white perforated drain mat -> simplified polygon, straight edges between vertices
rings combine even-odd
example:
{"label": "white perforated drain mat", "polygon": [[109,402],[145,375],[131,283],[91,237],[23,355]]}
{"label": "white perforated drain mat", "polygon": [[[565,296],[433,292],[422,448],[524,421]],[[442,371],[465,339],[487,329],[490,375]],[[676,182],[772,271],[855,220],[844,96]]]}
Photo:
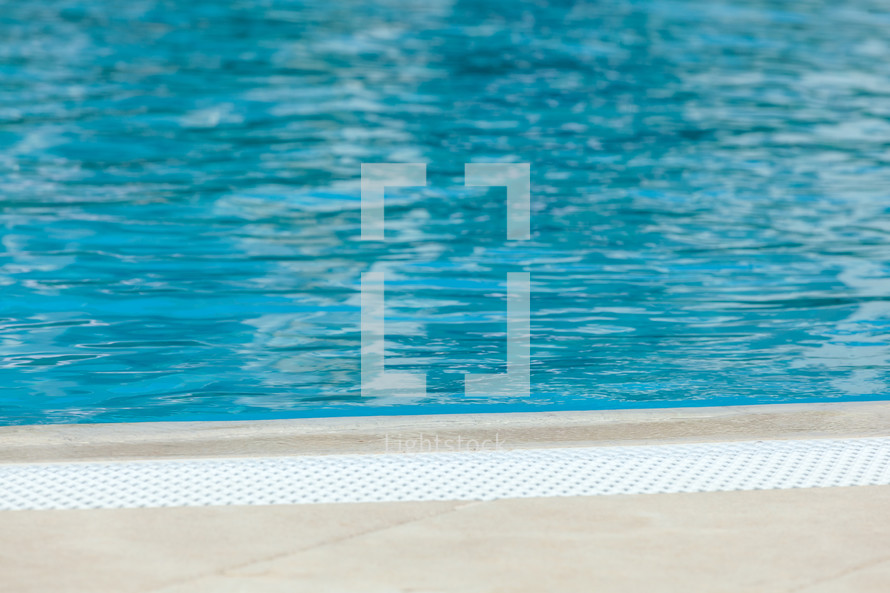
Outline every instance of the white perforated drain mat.
{"label": "white perforated drain mat", "polygon": [[58,509],[397,501],[454,500],[484,500],[502,498],[718,491],[890,484],[890,438],[748,442],[672,445],[548,449],[487,452],[316,456],[222,459],[0,465],[0,509]]}

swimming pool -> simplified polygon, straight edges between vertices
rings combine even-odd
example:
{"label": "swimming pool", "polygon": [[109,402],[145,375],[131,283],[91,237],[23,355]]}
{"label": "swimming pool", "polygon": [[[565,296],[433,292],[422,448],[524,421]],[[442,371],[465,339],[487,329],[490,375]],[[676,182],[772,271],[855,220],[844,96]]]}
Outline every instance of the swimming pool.
{"label": "swimming pool", "polygon": [[[273,418],[307,416],[578,409],[887,398],[890,220],[888,13],[876,2],[818,3],[664,1],[516,6],[508,2],[342,3],[282,1],[171,4],[157,0],[7,3],[0,12],[0,285],[0,424]],[[386,272],[387,369],[426,374],[427,396],[417,399],[362,397],[360,386],[360,284],[367,272]],[[506,275],[518,271],[530,275],[531,393],[528,397],[466,397],[463,375],[504,372]],[[381,162],[426,163],[426,186],[387,189],[385,241],[360,241],[360,164]],[[464,185],[465,162],[530,163],[531,238],[507,241],[504,190]]]}

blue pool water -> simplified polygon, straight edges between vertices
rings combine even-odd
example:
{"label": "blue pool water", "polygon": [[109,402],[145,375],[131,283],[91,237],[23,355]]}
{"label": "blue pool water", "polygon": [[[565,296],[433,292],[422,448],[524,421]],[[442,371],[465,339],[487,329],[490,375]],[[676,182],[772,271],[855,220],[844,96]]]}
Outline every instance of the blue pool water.
{"label": "blue pool water", "polygon": [[[652,1],[536,4],[494,1],[287,1],[0,1],[0,423],[274,418],[319,415],[511,411],[884,398],[890,393],[890,18],[885,2]],[[387,368],[427,373],[428,396],[421,400],[361,398],[359,386],[359,277],[366,271],[387,272]],[[526,398],[467,398],[463,392],[463,374],[503,372],[505,356],[505,277],[515,270],[531,274],[532,394]],[[427,162],[428,186],[387,191],[387,241],[359,242],[359,175],[362,162]],[[464,162],[529,162],[532,170],[532,239],[507,242],[503,190],[463,186]]]}

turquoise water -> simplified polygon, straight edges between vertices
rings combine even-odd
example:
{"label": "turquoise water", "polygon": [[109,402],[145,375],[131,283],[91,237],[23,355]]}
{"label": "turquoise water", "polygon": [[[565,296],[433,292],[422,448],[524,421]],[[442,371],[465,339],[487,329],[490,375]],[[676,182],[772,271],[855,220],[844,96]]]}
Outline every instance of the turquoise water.
{"label": "turquoise water", "polygon": [[[274,418],[319,415],[511,411],[885,398],[890,392],[890,43],[887,4],[876,2],[626,2],[527,4],[479,0],[471,2],[91,1],[0,2],[0,423]],[[368,270],[387,271],[387,369],[427,373],[428,396],[419,400],[361,398],[359,386],[359,279]],[[467,398],[463,392],[463,374],[504,372],[505,276],[515,270],[531,274],[532,394],[526,398]],[[387,191],[387,241],[359,242],[359,177],[361,162],[427,162],[428,186]],[[532,239],[507,242],[503,190],[464,187],[464,162],[529,162],[532,182]]]}

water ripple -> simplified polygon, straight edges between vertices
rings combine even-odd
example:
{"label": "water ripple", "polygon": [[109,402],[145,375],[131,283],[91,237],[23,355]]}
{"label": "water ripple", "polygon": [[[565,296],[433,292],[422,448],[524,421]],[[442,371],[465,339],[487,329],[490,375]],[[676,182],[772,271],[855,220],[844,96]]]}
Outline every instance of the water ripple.
{"label": "water ripple", "polygon": [[[284,0],[170,3],[159,0],[0,2],[0,287],[0,423],[79,422],[587,408],[887,397],[890,354],[890,201],[890,68],[886,5],[870,0],[842,4],[658,0],[525,7],[510,11],[498,0],[364,3]],[[359,390],[359,275],[370,270],[387,272],[388,366],[428,373],[428,399],[412,402],[362,400]],[[532,280],[532,398],[489,401],[463,396],[463,373],[501,372],[505,366],[504,282],[507,271],[528,270]],[[428,162],[428,187],[387,190],[387,242],[360,243],[359,176],[361,162]],[[463,186],[463,164],[469,161],[530,162],[533,188],[531,241],[507,243],[503,191]]]}

